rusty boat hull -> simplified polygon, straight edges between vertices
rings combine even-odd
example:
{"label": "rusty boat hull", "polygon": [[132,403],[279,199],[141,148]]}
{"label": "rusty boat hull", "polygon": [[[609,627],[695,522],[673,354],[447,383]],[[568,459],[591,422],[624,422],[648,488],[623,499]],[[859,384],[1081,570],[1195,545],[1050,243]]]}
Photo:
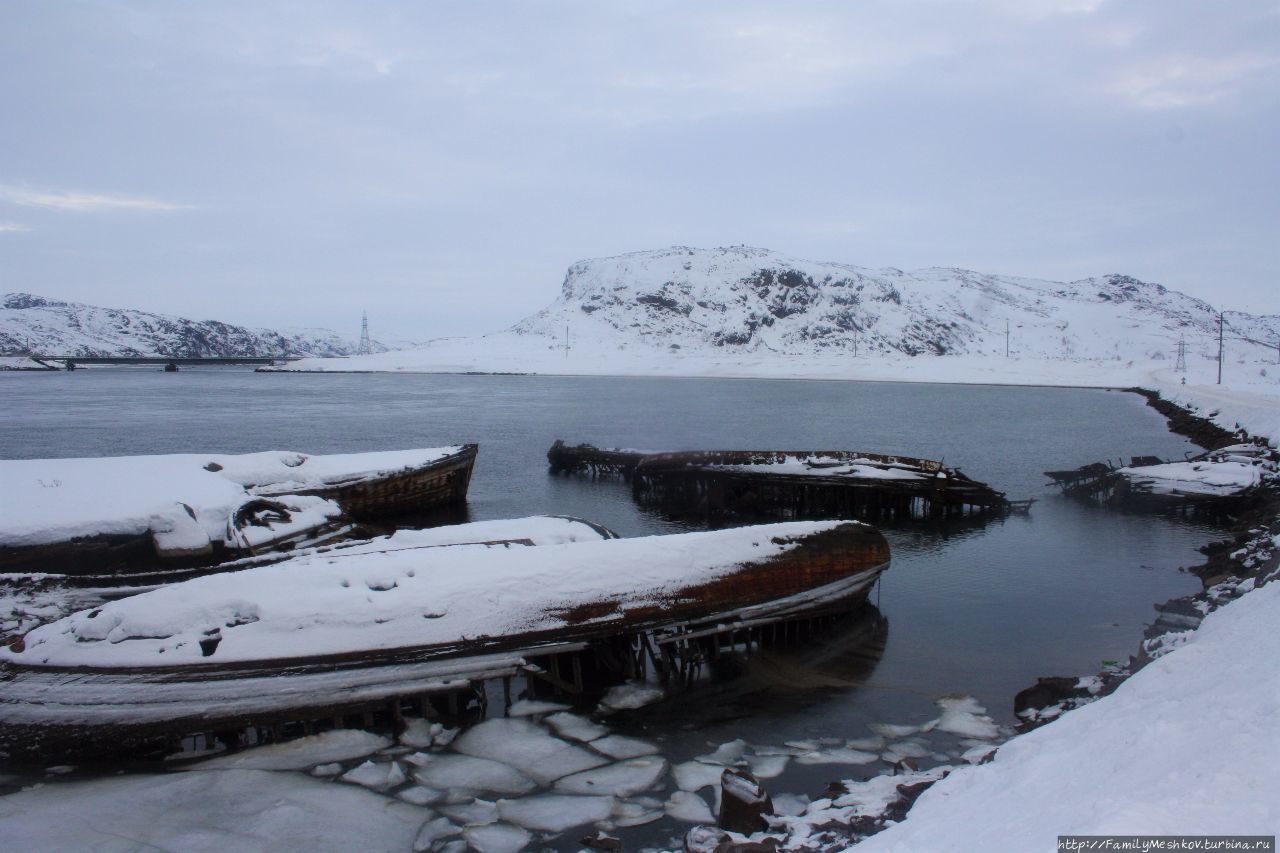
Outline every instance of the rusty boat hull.
{"label": "rusty boat hull", "polygon": [[605,659],[617,661],[619,649],[649,649],[655,670],[710,641],[729,636],[804,619],[845,614],[861,605],[890,561],[890,549],[882,534],[865,524],[844,523],[797,540],[789,550],[757,562],[745,562],[704,581],[661,591],[638,602],[634,594],[602,595],[571,603],[549,614],[556,627],[400,647],[315,656],[177,666],[118,667],[25,665],[10,658],[0,665],[0,748],[17,760],[46,761],[175,748],[184,736],[255,728],[266,730],[300,721],[370,719],[374,710],[393,721],[424,706],[429,697],[479,689],[489,680],[519,678],[568,686],[553,674],[558,657],[586,655],[593,670]]}

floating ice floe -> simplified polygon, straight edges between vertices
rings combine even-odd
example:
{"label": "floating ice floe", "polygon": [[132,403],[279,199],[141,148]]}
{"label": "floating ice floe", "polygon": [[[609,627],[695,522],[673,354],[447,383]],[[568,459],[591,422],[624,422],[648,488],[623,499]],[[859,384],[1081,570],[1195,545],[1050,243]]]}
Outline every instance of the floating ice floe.
{"label": "floating ice floe", "polygon": [[781,793],[771,798],[774,809],[772,814],[786,816],[797,816],[803,814],[811,802],[808,796],[789,793]]}
{"label": "floating ice floe", "polygon": [[735,764],[742,759],[747,749],[747,743],[740,738],[720,745],[716,750],[711,753],[698,756],[696,760],[706,763],[730,766]]}
{"label": "floating ice floe", "polygon": [[874,736],[854,739],[847,739],[844,744],[847,748],[875,752],[881,750],[885,745],[887,739],[879,735]]}
{"label": "floating ice floe", "polygon": [[569,711],[571,706],[557,703],[536,700],[522,699],[511,704],[507,710],[507,716],[512,717],[519,717],[534,716]]}
{"label": "floating ice floe", "polygon": [[894,739],[906,737],[919,733],[923,727],[916,725],[906,725],[883,723],[869,723],[868,726],[872,731],[886,739]]}
{"label": "floating ice floe", "polygon": [[544,785],[571,774],[608,764],[608,759],[587,750],[554,737],[535,724],[525,719],[491,719],[477,725],[467,731],[454,742],[454,749],[467,755],[502,762]]}
{"label": "floating ice floe", "polygon": [[504,823],[495,823],[490,825],[470,827],[464,830],[463,835],[470,847],[478,853],[517,853],[525,848],[533,838],[529,832],[520,827]]}
{"label": "floating ice floe", "polygon": [[916,759],[925,757],[931,754],[932,750],[918,740],[905,740],[892,743],[889,746],[887,751],[901,757],[911,758]]}
{"label": "floating ice floe", "polygon": [[608,819],[612,814],[615,802],[611,796],[576,796],[561,794],[542,794],[514,800],[499,800],[497,804],[498,815],[503,820],[528,829],[552,832],[559,832],[572,827]]}
{"label": "floating ice floe", "polygon": [[420,806],[430,805],[442,801],[445,797],[445,792],[437,789],[418,785],[414,785],[396,793],[397,798],[409,803]]}
{"label": "floating ice floe", "polygon": [[676,790],[664,804],[664,809],[667,815],[677,820],[698,824],[709,823],[716,820],[704,798],[692,791]]}
{"label": "floating ice floe", "polygon": [[457,823],[467,826],[482,826],[494,823],[499,820],[497,802],[478,799],[465,803],[440,806],[438,810]]}
{"label": "floating ice floe", "polygon": [[260,746],[240,752],[211,759],[195,765],[194,769],[304,770],[315,765],[352,760],[370,755],[391,745],[390,739],[368,732],[351,729],[340,729],[307,736],[283,743]]}
{"label": "floating ice floe", "polygon": [[443,730],[443,726],[438,723],[434,723],[421,719],[411,719],[406,722],[404,731],[399,735],[399,743],[416,748],[429,748],[432,744],[434,736],[437,732]]}
{"label": "floating ice floe", "polygon": [[498,761],[467,755],[450,754],[425,756],[425,762],[415,755],[417,766],[412,775],[415,781],[427,787],[449,790],[486,791],[508,796],[528,793],[537,787],[537,783],[518,770]]}
{"label": "floating ice floe", "polygon": [[971,696],[944,697],[936,701],[943,713],[935,725],[937,730],[972,738],[991,739],[999,737],[999,728],[986,713],[986,709]]}
{"label": "floating ice floe", "polygon": [[745,759],[753,775],[759,779],[767,779],[779,776],[786,768],[792,756],[786,755],[747,755]]}
{"label": "floating ice floe", "polygon": [[607,736],[594,740],[590,744],[591,748],[612,758],[620,760],[658,753],[659,749],[655,744],[642,740],[619,735],[605,735]]}
{"label": "floating ice floe", "polygon": [[611,687],[600,701],[601,711],[631,710],[660,701],[664,696],[663,690],[657,686],[642,682],[633,681]]}
{"label": "floating ice floe", "polygon": [[588,742],[596,740],[608,734],[608,729],[586,718],[566,712],[560,712],[547,717],[545,722],[551,726],[560,737],[582,742]]}
{"label": "floating ice floe", "polygon": [[336,762],[332,763],[322,764],[315,767],[310,771],[311,775],[320,778],[329,778],[340,775],[343,771],[343,764]]}
{"label": "floating ice floe", "polygon": [[425,823],[421,828],[414,842],[413,849],[416,853],[432,850],[436,842],[444,838],[459,834],[463,830],[444,817],[439,817]]}
{"label": "floating ice floe", "polygon": [[341,781],[359,785],[376,791],[383,792],[403,784],[407,778],[402,768],[398,762],[376,763],[372,761],[367,761],[342,775]]}
{"label": "floating ice floe", "polygon": [[675,765],[672,769],[672,773],[677,786],[683,791],[696,792],[707,786],[719,791],[720,782],[724,767],[695,760]]}
{"label": "floating ice floe", "polygon": [[663,818],[665,814],[661,801],[623,801],[619,800],[615,804],[611,817],[615,826],[623,828],[643,825],[654,822]]}
{"label": "floating ice floe", "polygon": [[824,764],[845,764],[860,765],[873,763],[878,760],[878,756],[873,753],[845,748],[838,748],[825,750],[809,752],[796,756],[795,761],[799,764],[809,765]]}
{"label": "floating ice floe", "polygon": [[668,764],[664,758],[654,756],[631,759],[603,767],[582,772],[562,778],[555,783],[555,790],[573,794],[605,794],[622,797],[628,797],[653,788],[666,776]]}

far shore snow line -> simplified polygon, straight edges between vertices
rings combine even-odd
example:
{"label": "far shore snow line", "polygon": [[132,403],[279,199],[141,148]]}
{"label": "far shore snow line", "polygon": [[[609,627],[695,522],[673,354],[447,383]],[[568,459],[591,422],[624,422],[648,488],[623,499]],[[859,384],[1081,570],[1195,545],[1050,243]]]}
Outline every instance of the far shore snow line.
{"label": "far shore snow line", "polygon": [[299,370],[285,368],[273,368],[254,371],[264,373],[283,373],[313,375],[345,375],[360,374],[470,376],[509,376],[563,378],[654,379],[701,379],[747,381],[780,381],[849,382],[887,384],[925,384],[949,386],[1020,387],[1027,388],[1125,391],[1134,386],[1120,385],[1050,384],[1023,382],[974,381],[901,378],[887,379],[848,377],[745,375],[662,373],[559,373],[483,371],[383,370]]}

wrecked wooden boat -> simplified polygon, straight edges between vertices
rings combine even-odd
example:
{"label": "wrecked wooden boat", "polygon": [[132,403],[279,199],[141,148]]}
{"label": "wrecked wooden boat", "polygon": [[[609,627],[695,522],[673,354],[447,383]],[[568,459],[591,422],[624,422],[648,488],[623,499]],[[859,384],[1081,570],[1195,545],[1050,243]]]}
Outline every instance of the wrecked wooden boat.
{"label": "wrecked wooden boat", "polygon": [[860,518],[873,520],[1001,514],[1010,507],[1004,494],[934,460],[856,451],[704,451],[656,453],[568,445],[558,440],[547,454],[552,473],[568,472],[615,473],[630,479],[636,499],[675,515],[711,518]]}
{"label": "wrecked wooden boat", "polygon": [[127,574],[220,563],[240,556],[309,545],[346,535],[357,520],[453,505],[464,502],[477,445],[416,450],[319,456],[277,451],[236,455],[186,454],[76,459],[0,460],[0,481],[4,481],[4,511],[0,516],[0,572],[47,572],[59,574]]}
{"label": "wrecked wooden boat", "polygon": [[[584,671],[607,671],[616,679],[636,675],[636,659],[648,654],[655,668],[665,671],[723,636],[802,618],[846,612],[863,600],[889,562],[889,547],[877,530],[856,522],[784,523],[697,533],[523,548],[487,545],[352,554],[310,554],[265,567],[204,577],[101,605],[38,628],[0,652],[0,750],[33,758],[139,749],[194,734],[312,719],[335,719],[385,708],[394,719],[425,697],[473,688],[486,680],[518,677],[581,691]],[[565,654],[572,658],[572,676],[559,674]]]}
{"label": "wrecked wooden boat", "polygon": [[1166,461],[1150,456],[1134,457],[1126,466],[1100,462],[1065,471],[1046,471],[1046,476],[1066,494],[1107,504],[1138,509],[1160,510],[1169,509],[1205,512],[1231,512],[1247,505],[1262,492],[1280,484],[1280,452],[1260,444],[1234,444],[1179,461]]}
{"label": "wrecked wooden boat", "polygon": [[318,496],[335,501],[345,513],[358,521],[371,521],[465,503],[478,445],[466,445],[421,450],[380,452],[334,456],[309,456],[293,454],[301,460],[289,471],[296,479],[247,485],[256,494],[265,496],[287,494]]}

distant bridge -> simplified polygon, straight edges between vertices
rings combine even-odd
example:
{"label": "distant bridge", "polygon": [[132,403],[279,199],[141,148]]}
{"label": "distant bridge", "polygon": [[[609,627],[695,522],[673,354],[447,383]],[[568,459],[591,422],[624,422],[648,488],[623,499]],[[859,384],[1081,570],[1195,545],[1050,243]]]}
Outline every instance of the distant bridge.
{"label": "distant bridge", "polygon": [[252,357],[244,356],[206,357],[128,356],[109,357],[95,356],[30,355],[32,360],[49,367],[54,367],[57,362],[66,370],[73,370],[79,365],[101,364],[110,365],[163,365],[166,371],[175,372],[182,366],[219,365],[271,365],[275,363],[296,360],[303,356]]}

